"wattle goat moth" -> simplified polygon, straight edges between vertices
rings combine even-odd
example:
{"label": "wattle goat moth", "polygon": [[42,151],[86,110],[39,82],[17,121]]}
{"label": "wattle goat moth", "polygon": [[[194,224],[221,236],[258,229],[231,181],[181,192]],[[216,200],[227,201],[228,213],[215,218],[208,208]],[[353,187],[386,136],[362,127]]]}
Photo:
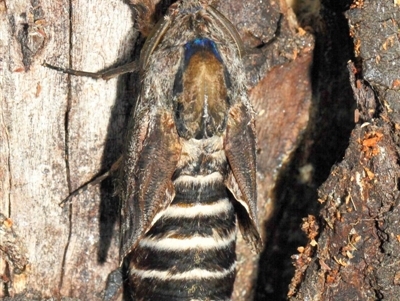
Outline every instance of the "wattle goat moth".
{"label": "wattle goat moth", "polygon": [[121,168],[119,191],[122,204],[121,229],[121,259],[126,258],[129,263],[129,277],[136,300],[230,300],[235,277],[236,261],[235,251],[237,224],[244,238],[259,252],[262,242],[257,229],[256,206],[256,146],[254,114],[247,95],[244,72],[241,60],[243,49],[241,40],[234,26],[219,12],[205,1],[195,0],[182,0],[172,5],[167,14],[157,25],[145,42],[139,62],[142,80],[140,97],[134,109]]}

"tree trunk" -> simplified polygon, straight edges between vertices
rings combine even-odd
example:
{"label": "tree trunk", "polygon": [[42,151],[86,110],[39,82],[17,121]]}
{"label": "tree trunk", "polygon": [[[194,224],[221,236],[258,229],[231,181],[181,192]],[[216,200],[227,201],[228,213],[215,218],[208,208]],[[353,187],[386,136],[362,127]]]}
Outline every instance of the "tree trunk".
{"label": "tree trunk", "polygon": [[[119,267],[119,200],[113,196],[113,186],[110,179],[82,191],[61,207],[60,203],[74,191],[98,175],[108,170],[121,155],[127,121],[132,107],[138,95],[139,79],[136,73],[105,81],[67,75],[41,66],[44,60],[54,65],[88,71],[97,71],[137,59],[143,41],[135,27],[135,10],[120,0],[103,1],[94,4],[89,1],[14,0],[0,3],[2,59],[0,133],[0,173],[1,177],[0,232],[0,271],[4,287],[0,292],[1,297],[26,300],[67,297],[82,300],[101,300],[105,291],[108,275]],[[275,246],[269,219],[281,211],[275,209],[278,198],[276,182],[291,159],[309,119],[311,100],[311,66],[314,41],[311,35],[298,28],[293,11],[284,1],[264,1],[262,7],[258,0],[244,1],[222,1],[218,7],[237,27],[249,52],[244,61],[248,72],[250,97],[257,114],[259,222],[264,239],[265,250],[260,261],[239,238],[238,251],[238,273],[233,300],[251,300],[254,290],[264,291],[264,282],[256,279],[265,279],[264,263],[270,260],[268,251]]]}
{"label": "tree trunk", "polygon": [[[116,100],[118,80],[98,81],[87,78],[69,76],[42,66],[44,60],[55,65],[75,68],[81,70],[96,71],[111,65],[126,52],[134,34],[131,11],[119,0],[103,2],[97,6],[87,1],[3,1],[1,34],[2,54],[1,98],[0,133],[0,172],[2,185],[0,211],[10,219],[30,262],[22,274],[14,275],[13,286],[0,291],[0,296],[16,294],[29,298],[45,298],[66,296],[93,300],[100,299],[108,274],[119,265],[117,216],[118,202],[96,185],[63,207],[59,205],[71,192],[96,175],[108,169],[113,161],[120,156],[126,109],[123,97]],[[5,264],[2,259],[2,272]],[[2,256],[7,257],[7,251]]]}
{"label": "tree trunk", "polygon": [[400,70],[399,49],[399,1],[357,1],[349,8],[345,8],[345,15],[349,21],[350,33],[354,40],[354,64],[349,64],[350,75],[349,80],[357,107],[355,114],[356,125],[349,138],[349,145],[342,161],[333,167],[327,180],[319,189],[319,200],[323,205],[319,220],[309,217],[303,226],[309,238],[309,243],[294,257],[296,269],[289,294],[291,300],[398,300],[400,295],[399,243],[400,239],[398,226],[399,216],[399,198],[400,194],[398,182],[400,173],[399,158],[400,145],[399,140],[400,117],[399,104]]}

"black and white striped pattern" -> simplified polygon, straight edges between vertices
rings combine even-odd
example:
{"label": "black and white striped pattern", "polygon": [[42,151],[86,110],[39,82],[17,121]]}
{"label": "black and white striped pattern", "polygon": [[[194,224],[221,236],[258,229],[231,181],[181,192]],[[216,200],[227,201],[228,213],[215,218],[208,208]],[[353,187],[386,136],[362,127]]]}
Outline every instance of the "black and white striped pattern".
{"label": "black and white striped pattern", "polygon": [[227,173],[228,166],[223,147],[223,140],[221,136],[215,136],[211,138],[198,140],[192,139],[184,141],[182,155],[174,176],[175,198],[169,207],[157,214],[153,221],[152,227],[140,241],[131,256],[130,268],[131,278],[134,283],[136,297],[140,300],[172,301],[177,300],[230,300],[235,274],[235,263],[236,219],[234,207],[229,197],[224,181]]}

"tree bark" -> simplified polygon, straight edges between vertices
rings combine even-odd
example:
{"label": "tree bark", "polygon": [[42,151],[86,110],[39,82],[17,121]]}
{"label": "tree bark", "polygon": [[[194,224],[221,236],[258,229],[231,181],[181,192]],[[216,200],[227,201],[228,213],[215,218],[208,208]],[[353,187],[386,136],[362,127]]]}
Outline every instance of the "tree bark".
{"label": "tree bark", "polygon": [[309,242],[294,258],[296,272],[291,284],[289,294],[291,300],[398,300],[400,293],[399,245],[400,237],[398,232],[399,210],[399,126],[400,119],[399,104],[400,71],[398,27],[400,22],[398,1],[363,1],[352,4],[345,12],[349,25],[350,33],[354,40],[354,57],[349,65],[349,80],[357,108],[355,112],[355,126],[349,138],[349,145],[342,161],[334,165],[327,180],[319,189],[319,200],[323,205],[318,219],[310,218],[302,225],[309,238]]}
{"label": "tree bark", "polygon": [[[85,1],[33,1],[3,1],[1,34],[2,54],[1,98],[0,171],[2,185],[0,211],[12,220],[13,227],[25,249],[29,262],[22,274],[14,276],[12,289],[8,287],[8,294],[41,299],[66,296],[99,301],[108,273],[119,266],[118,253],[118,231],[116,227],[116,206],[110,194],[100,193],[100,187],[93,187],[63,207],[59,205],[70,193],[97,174],[107,170],[113,161],[120,156],[126,105],[116,100],[118,83],[116,79],[105,81],[69,76],[41,66],[44,60],[52,64],[84,70],[95,71],[111,65],[125,53],[134,32],[130,9],[120,1],[107,1],[98,5]],[[2,253],[2,258],[6,258],[8,254]],[[5,265],[2,259],[2,271]],[[1,290],[1,297],[6,293]]]}

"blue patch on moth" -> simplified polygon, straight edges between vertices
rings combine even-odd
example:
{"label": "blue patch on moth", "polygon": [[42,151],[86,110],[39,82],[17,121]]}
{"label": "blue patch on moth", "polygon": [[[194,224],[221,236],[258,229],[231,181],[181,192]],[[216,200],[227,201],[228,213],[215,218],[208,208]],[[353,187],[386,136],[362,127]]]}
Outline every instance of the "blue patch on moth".
{"label": "blue patch on moth", "polygon": [[215,43],[211,40],[207,38],[197,38],[185,44],[184,49],[185,47],[184,58],[184,62],[185,68],[193,55],[200,51],[209,51],[214,54],[214,55],[218,60],[218,61],[222,63],[223,62],[219,52]]}

